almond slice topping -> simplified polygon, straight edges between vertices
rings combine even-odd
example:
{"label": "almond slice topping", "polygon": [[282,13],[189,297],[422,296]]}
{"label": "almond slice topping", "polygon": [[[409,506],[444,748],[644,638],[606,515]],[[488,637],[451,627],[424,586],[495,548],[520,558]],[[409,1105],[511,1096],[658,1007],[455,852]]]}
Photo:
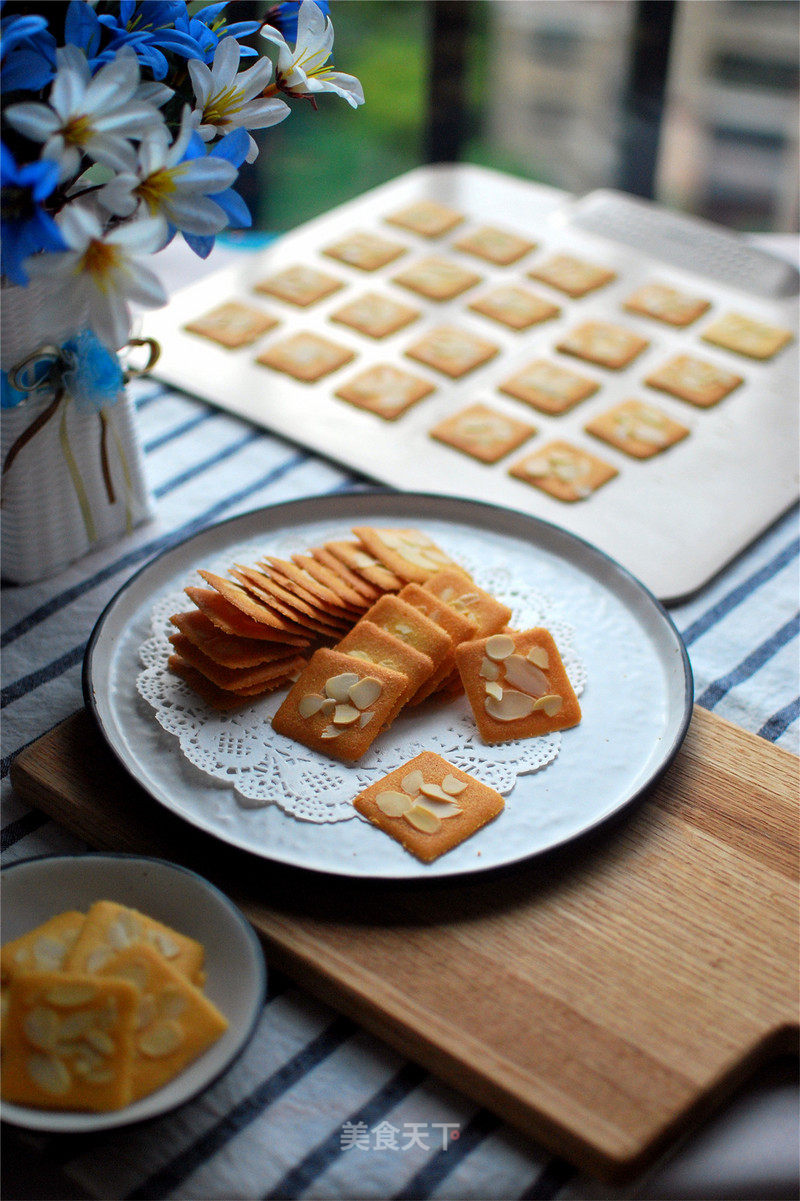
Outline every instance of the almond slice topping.
{"label": "almond slice topping", "polygon": [[378,794],[375,799],[376,806],[386,815],[392,817],[402,816],[407,810],[411,808],[412,802],[408,795],[392,790],[388,790]]}
{"label": "almond slice topping", "polygon": [[443,780],[441,785],[442,789],[447,795],[452,796],[460,795],[468,786],[467,782],[461,780],[451,774],[447,774]]}
{"label": "almond slice topping", "polygon": [[511,690],[506,690],[499,701],[490,696],[486,696],[485,707],[488,714],[497,721],[512,721],[528,716],[533,712],[536,702],[529,695]]}
{"label": "almond slice topping", "polygon": [[494,698],[495,700],[500,701],[503,695],[503,688],[497,681],[487,681],[485,685],[485,690],[486,694]]}
{"label": "almond slice topping", "polygon": [[298,707],[298,712],[301,717],[306,718],[313,716],[319,711],[325,703],[326,698],[317,693],[308,693],[299,700]]}
{"label": "almond slice topping", "polygon": [[541,697],[548,692],[549,686],[546,678],[541,670],[531,662],[519,655],[513,654],[506,659],[504,663],[506,681],[515,688],[534,697]]}
{"label": "almond slice topping", "polygon": [[333,720],[334,726],[347,726],[358,720],[360,716],[360,712],[355,706],[343,703],[336,705]]}
{"label": "almond slice topping", "polygon": [[437,799],[425,797],[424,802],[419,802],[418,807],[428,811],[441,820],[443,820],[454,817],[463,812],[462,808],[451,800],[443,801]]}
{"label": "almond slice topping", "polygon": [[538,699],[532,707],[536,710],[543,710],[549,716],[553,716],[559,712],[563,706],[563,699],[560,695],[554,694],[549,694]]}
{"label": "almond slice topping", "polygon": [[440,829],[440,819],[429,809],[421,805],[417,804],[405,812],[404,818],[417,829],[424,833],[432,834],[436,832]]}
{"label": "almond slice topping", "polygon": [[424,780],[422,773],[418,768],[409,773],[402,779],[401,784],[402,789],[411,796],[415,796],[419,792]]}
{"label": "almond slice topping", "polygon": [[332,677],[327,680],[325,686],[325,692],[328,697],[343,703],[347,701],[350,688],[359,682],[359,676],[353,672],[345,672]]}
{"label": "almond slice topping", "polygon": [[492,681],[496,680],[499,675],[499,665],[484,655],[479,673],[482,678]]}
{"label": "almond slice topping", "polygon": [[547,651],[542,647],[534,646],[528,652],[526,657],[536,666],[543,670],[549,669],[549,656]]}
{"label": "almond slice topping", "polygon": [[366,676],[348,689],[349,701],[360,710],[366,709],[376,701],[381,694],[382,688],[380,681],[371,676]]}
{"label": "almond slice topping", "polygon": [[420,786],[420,791],[424,796],[436,799],[447,802],[451,800],[438,784],[425,782]]}
{"label": "almond slice topping", "polygon": [[506,659],[514,653],[515,647],[514,641],[509,635],[503,634],[498,634],[490,637],[487,641],[485,649],[487,655],[491,660],[500,661]]}

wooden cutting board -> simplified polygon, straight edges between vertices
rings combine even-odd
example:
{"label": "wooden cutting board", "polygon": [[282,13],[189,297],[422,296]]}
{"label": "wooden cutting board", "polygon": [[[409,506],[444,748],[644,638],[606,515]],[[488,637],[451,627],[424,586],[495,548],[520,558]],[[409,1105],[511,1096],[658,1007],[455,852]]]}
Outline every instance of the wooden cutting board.
{"label": "wooden cutting board", "polygon": [[757,1064],[796,1045],[798,1028],[798,759],[698,708],[677,760],[645,798],[598,832],[527,865],[462,881],[383,885],[344,882],[276,866],[221,845],[164,810],[129,779],[103,743],[87,713],[78,713],[19,754],[11,773],[18,794],[97,848],[158,855],[194,867],[231,894],[262,935],[269,961],[439,1076],[588,1172],[617,1183],[641,1171],[720,1102]]}

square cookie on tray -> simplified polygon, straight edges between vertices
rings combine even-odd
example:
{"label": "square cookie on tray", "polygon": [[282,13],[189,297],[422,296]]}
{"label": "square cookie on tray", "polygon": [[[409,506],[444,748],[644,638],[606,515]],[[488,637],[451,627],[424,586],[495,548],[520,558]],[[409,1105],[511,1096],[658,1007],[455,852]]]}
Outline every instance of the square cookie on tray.
{"label": "square cookie on tray", "polygon": [[404,245],[368,231],[357,231],[324,248],[323,253],[352,267],[368,272],[375,271],[398,258],[407,251]]}
{"label": "square cookie on tray", "polygon": [[330,314],[330,320],[350,327],[367,336],[378,339],[385,337],[410,324],[420,316],[420,310],[401,303],[387,296],[372,291],[356,298]]}
{"label": "square cookie on tray", "polygon": [[404,848],[423,862],[429,863],[469,838],[504,810],[504,799],[498,792],[451,764],[434,752],[425,751],[361,792],[353,801],[356,810],[374,825],[399,842]]}
{"label": "square cookie on tray", "polygon": [[237,301],[231,300],[218,306],[205,314],[186,323],[185,329],[215,342],[229,349],[233,349],[252,344],[264,333],[272,329],[279,324],[278,319],[263,311]]}
{"label": "square cookie on tray", "polygon": [[741,376],[717,365],[691,355],[677,355],[645,378],[645,383],[649,386],[674,396],[698,407],[707,408],[716,404],[744,382]]}
{"label": "square cookie on tray", "polygon": [[481,281],[481,276],[444,257],[431,256],[412,265],[393,277],[393,282],[431,300],[440,301],[449,300],[461,294]]}
{"label": "square cookie on tray", "polygon": [[557,440],[536,451],[530,453],[509,468],[509,474],[513,477],[538,488],[561,501],[574,502],[587,498],[600,487],[618,475],[617,469],[596,456],[565,441]]}
{"label": "square cookie on tray", "polygon": [[519,446],[537,431],[533,425],[509,416],[478,402],[463,409],[435,425],[430,431],[431,437],[482,462],[489,464],[494,463]]}
{"label": "square cookie on tray", "polygon": [[534,325],[558,316],[561,310],[558,306],[520,286],[508,284],[497,287],[490,292],[470,302],[468,307],[473,311],[488,317],[514,330],[525,330]]}
{"label": "square cookie on tray", "polygon": [[381,363],[368,368],[336,389],[336,396],[360,408],[370,411],[387,420],[394,420],[412,406],[435,391],[434,385],[423,379],[389,363]]}
{"label": "square cookie on tray", "polygon": [[270,345],[268,349],[258,356],[256,361],[262,365],[291,376],[301,382],[312,383],[331,373],[355,358],[355,353],[350,349],[310,332],[301,331]]}
{"label": "square cookie on tray", "polygon": [[386,221],[401,228],[407,229],[421,236],[432,238],[439,237],[463,222],[464,218],[462,213],[436,201],[425,199],[413,203],[387,216]]}
{"label": "square cookie on tray", "polygon": [[517,262],[536,247],[535,243],[523,237],[497,227],[484,225],[453,242],[454,248],[500,266],[507,266]]}
{"label": "square cookie on tray", "polygon": [[689,429],[656,407],[637,400],[626,400],[608,411],[597,416],[585,425],[585,429],[590,433],[634,458],[647,459],[667,449],[689,435]]}
{"label": "square cookie on tray", "polygon": [[268,277],[255,283],[254,288],[257,292],[273,296],[299,307],[308,307],[339,290],[344,286],[342,281],[313,267],[302,265],[291,265]]}
{"label": "square cookie on tray", "polygon": [[613,370],[618,370],[630,364],[649,344],[648,340],[631,330],[607,321],[589,321],[571,330],[557,342],[556,348],[560,351]]}
{"label": "square cookie on tray", "polygon": [[499,390],[545,413],[556,415],[566,412],[577,404],[591,396],[600,388],[599,383],[564,366],[544,360],[535,360],[499,385]]}
{"label": "square cookie on tray", "polygon": [[406,349],[406,355],[453,378],[459,378],[494,358],[499,350],[498,346],[467,331],[453,326],[442,326],[432,330]]}
{"label": "square cookie on tray", "polygon": [[574,298],[580,298],[602,287],[616,279],[616,271],[566,253],[557,253],[532,269],[527,273],[530,278],[542,281]]}

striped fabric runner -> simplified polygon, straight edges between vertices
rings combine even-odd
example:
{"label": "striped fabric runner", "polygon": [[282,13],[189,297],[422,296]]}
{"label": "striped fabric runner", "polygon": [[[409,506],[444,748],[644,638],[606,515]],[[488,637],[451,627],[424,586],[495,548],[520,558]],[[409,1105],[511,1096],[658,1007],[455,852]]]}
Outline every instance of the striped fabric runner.
{"label": "striped fabric runner", "polygon": [[[573,1171],[330,1010],[275,975],[257,1036],[244,1056],[208,1092],[175,1114],[134,1130],[66,1141],[15,1135],[17,1148],[65,1182],[65,1195],[98,1198],[531,1198],[648,1195],[646,1191],[601,1191]],[[363,488],[366,482],[227,414],[149,380],[133,384],[148,478],[157,498],[157,518],[117,544],[94,553],[49,581],[3,591],[2,863],[40,854],[81,849],[76,840],[13,796],[7,776],[14,756],[52,725],[81,707],[81,660],[93,623],[112,594],[150,557],[210,523],[258,507],[308,496]],[[696,598],[672,612],[690,652],[699,704],[789,750],[798,751],[798,513],[788,513]],[[750,1183],[759,1179],[747,1157],[764,1105],[786,1114],[786,1088],[776,1086],[755,1098],[739,1132],[737,1168],[722,1153],[719,1161]],[[759,1164],[764,1189],[774,1180],[775,1150]],[[683,1150],[667,1171],[680,1171],[688,1152]],[[725,1148],[725,1122],[717,1135]]]}

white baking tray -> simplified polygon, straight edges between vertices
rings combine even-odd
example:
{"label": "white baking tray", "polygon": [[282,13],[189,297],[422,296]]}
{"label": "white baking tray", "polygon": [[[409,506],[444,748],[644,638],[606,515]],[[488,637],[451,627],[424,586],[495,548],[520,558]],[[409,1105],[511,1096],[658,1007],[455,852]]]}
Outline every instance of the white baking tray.
{"label": "white baking tray", "polygon": [[[769,362],[756,362],[701,342],[700,335],[710,321],[729,309],[797,330],[796,272],[736,236],[614,193],[599,192],[577,201],[565,193],[467,164],[419,168],[298,228],[267,248],[174,294],[168,307],[148,316],[143,332],[157,338],[164,349],[155,374],[168,382],[383,483],[404,490],[481,499],[548,520],[594,543],[634,573],[666,604],[694,593],[793,503],[798,494],[797,339]],[[508,475],[509,465],[551,439],[564,437],[617,467],[619,476],[583,501],[567,505]],[[586,422],[622,399],[648,399],[691,429],[686,440],[647,461],[636,461],[584,432]],[[490,467],[433,440],[428,431],[444,417],[477,400],[536,425],[537,433],[517,450]],[[550,417],[497,391],[498,384],[540,354],[601,382],[600,391],[565,415]],[[392,362],[436,384],[434,393],[390,422],[335,398],[335,388],[376,362]],[[713,409],[703,410],[647,388],[642,381],[649,372],[677,352],[693,353],[743,375],[745,382]],[[648,337],[650,347],[623,371],[609,371],[553,351],[562,332],[591,317],[613,320]],[[501,354],[456,382],[405,357],[405,350],[432,326],[452,322],[496,343]],[[353,351],[357,358],[316,384],[299,383],[254,361],[267,346],[298,330],[314,331]],[[251,346],[231,351],[183,330],[185,323],[229,299],[239,299],[275,315],[281,323]],[[517,333],[466,308],[471,299],[499,281],[521,283],[561,305],[560,317]],[[481,274],[482,282],[450,302],[429,302],[390,282],[401,268],[430,253],[449,255]],[[378,342],[330,320],[330,313],[369,289],[383,292],[423,310],[419,321]],[[637,285],[656,279],[710,300],[710,311],[683,332],[623,311],[621,304]],[[615,282],[577,301],[525,277],[525,272],[558,249],[608,265],[618,273]],[[345,288],[304,310],[253,291],[254,282],[294,263],[312,264],[344,281]],[[511,267],[496,267],[450,248],[456,238],[485,222],[528,236],[538,247]],[[376,272],[363,272],[323,255],[322,248],[360,229],[376,232],[405,245],[408,253]],[[466,220],[453,231],[433,240],[385,223],[389,214],[420,198],[433,198],[462,212]]]}

